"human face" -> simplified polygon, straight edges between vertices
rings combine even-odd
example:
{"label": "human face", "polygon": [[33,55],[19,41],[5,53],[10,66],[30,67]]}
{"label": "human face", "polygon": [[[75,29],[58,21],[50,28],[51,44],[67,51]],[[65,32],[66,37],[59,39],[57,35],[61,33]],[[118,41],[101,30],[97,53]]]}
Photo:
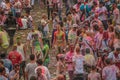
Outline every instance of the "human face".
{"label": "human face", "polygon": [[57,26],[57,30],[60,31],[60,25],[59,24],[55,25]]}

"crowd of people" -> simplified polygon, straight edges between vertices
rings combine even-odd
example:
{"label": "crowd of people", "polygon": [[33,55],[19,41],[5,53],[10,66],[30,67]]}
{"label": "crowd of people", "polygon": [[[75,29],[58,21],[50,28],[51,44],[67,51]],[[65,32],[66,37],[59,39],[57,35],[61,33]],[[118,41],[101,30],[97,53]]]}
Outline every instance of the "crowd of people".
{"label": "crowd of people", "polygon": [[[38,0],[38,2],[31,0],[2,0],[0,3],[0,80],[120,80],[120,0]],[[40,10],[36,10],[39,11],[46,8],[47,13],[42,13],[38,27],[34,25],[36,20],[32,16],[31,12],[35,12],[34,11],[36,4],[39,4]],[[21,41],[23,40],[21,36],[15,37],[15,33],[21,30],[25,33],[27,29],[29,32],[26,38],[26,42],[24,43]],[[51,60],[51,56],[56,58],[54,64],[56,72],[50,72],[49,65]],[[50,76],[55,73],[56,76]],[[12,47],[9,51],[7,50]]]}

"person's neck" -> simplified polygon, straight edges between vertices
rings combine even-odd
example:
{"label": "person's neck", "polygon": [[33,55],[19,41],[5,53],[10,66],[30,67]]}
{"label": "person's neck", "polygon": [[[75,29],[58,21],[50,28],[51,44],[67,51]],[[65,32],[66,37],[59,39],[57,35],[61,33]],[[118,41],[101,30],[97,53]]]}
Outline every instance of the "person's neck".
{"label": "person's neck", "polygon": [[32,60],[31,63],[35,63],[35,60]]}

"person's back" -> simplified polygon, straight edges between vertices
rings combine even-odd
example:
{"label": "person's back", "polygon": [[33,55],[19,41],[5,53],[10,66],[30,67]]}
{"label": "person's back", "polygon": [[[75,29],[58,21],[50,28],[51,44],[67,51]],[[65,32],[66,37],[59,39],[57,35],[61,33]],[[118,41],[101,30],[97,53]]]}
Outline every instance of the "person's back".
{"label": "person's back", "polygon": [[107,66],[103,68],[102,74],[102,78],[105,80],[117,80],[117,74],[119,74],[119,70],[115,65],[111,65],[112,60],[110,59],[106,59],[106,62]]}
{"label": "person's back", "polygon": [[31,62],[26,65],[25,72],[26,72],[28,76],[26,76],[28,80],[30,80],[31,77],[34,76],[36,77],[35,71],[34,71],[37,66],[36,62],[34,61],[35,59],[35,55],[33,54],[31,54],[30,57]]}

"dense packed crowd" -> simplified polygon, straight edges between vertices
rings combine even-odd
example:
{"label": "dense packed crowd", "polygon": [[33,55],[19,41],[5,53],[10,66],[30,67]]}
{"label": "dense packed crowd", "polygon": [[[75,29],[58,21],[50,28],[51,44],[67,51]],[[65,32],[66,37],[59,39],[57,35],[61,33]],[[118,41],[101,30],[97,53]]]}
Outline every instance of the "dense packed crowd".
{"label": "dense packed crowd", "polygon": [[[120,0],[38,0],[38,2],[34,0],[2,0],[0,3],[0,80],[120,80]],[[36,20],[32,16],[31,12],[33,12],[37,2],[39,4],[40,10],[46,9],[47,13],[42,13],[38,27],[34,25]],[[15,37],[15,33],[21,30],[25,33],[27,29],[29,32],[26,38],[26,42],[24,43],[21,41],[23,40],[21,36]],[[51,58],[50,55],[56,58],[56,63],[54,63],[55,69],[56,72],[49,72],[49,66]],[[50,76],[55,73],[56,77]],[[12,47],[9,51],[7,50]]]}

